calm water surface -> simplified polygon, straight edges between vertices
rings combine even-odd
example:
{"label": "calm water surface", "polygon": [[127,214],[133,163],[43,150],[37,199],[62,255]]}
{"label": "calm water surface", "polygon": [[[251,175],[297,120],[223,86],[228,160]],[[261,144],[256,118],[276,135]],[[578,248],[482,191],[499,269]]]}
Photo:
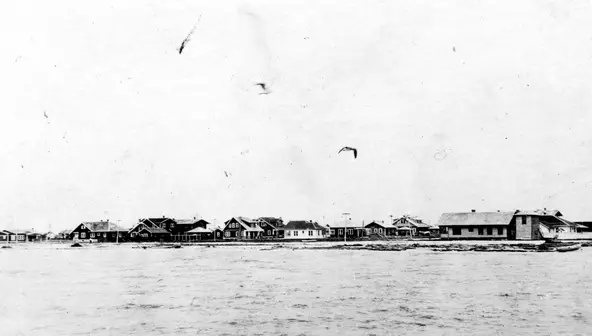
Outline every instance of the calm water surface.
{"label": "calm water surface", "polygon": [[129,245],[98,245],[76,249],[63,245],[25,245],[0,250],[0,335],[419,335],[584,335],[592,333],[592,278],[589,271],[592,248],[570,253],[510,253],[438,252],[422,249],[399,252],[271,249],[267,246],[226,246],[218,247],[192,246],[179,249],[139,249]]}

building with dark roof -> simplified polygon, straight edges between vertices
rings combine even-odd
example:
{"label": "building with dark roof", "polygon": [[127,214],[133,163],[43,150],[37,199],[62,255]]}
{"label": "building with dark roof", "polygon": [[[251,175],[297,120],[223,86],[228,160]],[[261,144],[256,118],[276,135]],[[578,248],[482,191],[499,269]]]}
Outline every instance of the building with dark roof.
{"label": "building with dark roof", "polygon": [[69,239],[78,240],[95,240],[99,242],[112,242],[125,240],[128,230],[117,225],[107,220],[106,221],[88,222],[83,222],[76,226],[69,234]]}
{"label": "building with dark roof", "polygon": [[225,222],[225,225],[223,229],[224,235],[224,239],[229,239],[238,240],[243,239],[248,240],[257,239],[261,239],[264,231],[257,223],[257,222],[251,219],[246,217],[239,216],[237,217],[233,217]]}
{"label": "building with dark roof", "polygon": [[186,233],[196,228],[206,228],[210,223],[203,219],[198,219],[194,217],[193,219],[174,219],[174,224],[169,225],[171,235],[181,235]]}
{"label": "building with dark roof", "polygon": [[291,221],[282,228],[283,232],[283,239],[299,240],[320,239],[327,238],[329,229],[321,225],[316,222],[303,220],[297,220],[295,221]]}
{"label": "building with dark roof", "polygon": [[369,235],[376,235],[380,237],[392,237],[397,235],[397,227],[390,223],[383,220],[378,221],[373,221],[365,225],[364,227]]}
{"label": "building with dark roof", "polygon": [[133,228],[129,230],[127,236],[129,240],[135,241],[150,242],[148,241],[157,242],[167,241],[171,240],[171,232],[158,225],[166,225],[166,223],[172,223],[171,219],[166,218],[165,220],[155,222],[150,219],[144,219],[139,221]]}
{"label": "building with dark roof", "polygon": [[263,230],[262,238],[281,238],[280,233],[284,232],[281,230],[284,226],[283,220],[281,218],[271,217],[259,217],[253,221]]}

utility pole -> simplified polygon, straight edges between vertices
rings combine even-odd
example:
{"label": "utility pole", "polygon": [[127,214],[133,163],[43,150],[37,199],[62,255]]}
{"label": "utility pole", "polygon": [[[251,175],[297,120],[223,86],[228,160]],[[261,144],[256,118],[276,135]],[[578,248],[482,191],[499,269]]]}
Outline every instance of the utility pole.
{"label": "utility pole", "polygon": [[349,220],[348,220],[350,213],[342,213],[343,219],[344,217],[343,223],[344,221],[344,242],[348,241],[347,240],[347,236],[348,226]]}

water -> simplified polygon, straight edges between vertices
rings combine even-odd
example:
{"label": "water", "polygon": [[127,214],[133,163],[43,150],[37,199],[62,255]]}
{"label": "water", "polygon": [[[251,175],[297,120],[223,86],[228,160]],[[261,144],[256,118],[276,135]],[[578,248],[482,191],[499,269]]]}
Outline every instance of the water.
{"label": "water", "polygon": [[0,250],[0,335],[359,335],[585,335],[592,329],[592,280],[589,270],[592,248],[568,253],[512,253],[434,252],[424,249],[395,252],[365,251],[269,249],[264,246],[187,247],[180,249],[137,249],[130,245],[98,245],[76,249],[61,245],[30,245]]}

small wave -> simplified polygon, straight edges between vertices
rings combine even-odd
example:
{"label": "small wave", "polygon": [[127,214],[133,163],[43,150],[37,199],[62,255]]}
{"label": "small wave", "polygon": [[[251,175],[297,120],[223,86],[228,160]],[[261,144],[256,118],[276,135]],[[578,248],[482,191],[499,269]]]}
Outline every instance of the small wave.
{"label": "small wave", "polygon": [[377,310],[373,310],[372,313],[380,313],[389,312],[389,310],[387,309],[375,309]]}
{"label": "small wave", "polygon": [[157,304],[139,304],[129,303],[117,308],[120,309],[126,310],[131,309],[147,309],[145,310],[152,309],[159,309],[163,307],[163,305]]}

